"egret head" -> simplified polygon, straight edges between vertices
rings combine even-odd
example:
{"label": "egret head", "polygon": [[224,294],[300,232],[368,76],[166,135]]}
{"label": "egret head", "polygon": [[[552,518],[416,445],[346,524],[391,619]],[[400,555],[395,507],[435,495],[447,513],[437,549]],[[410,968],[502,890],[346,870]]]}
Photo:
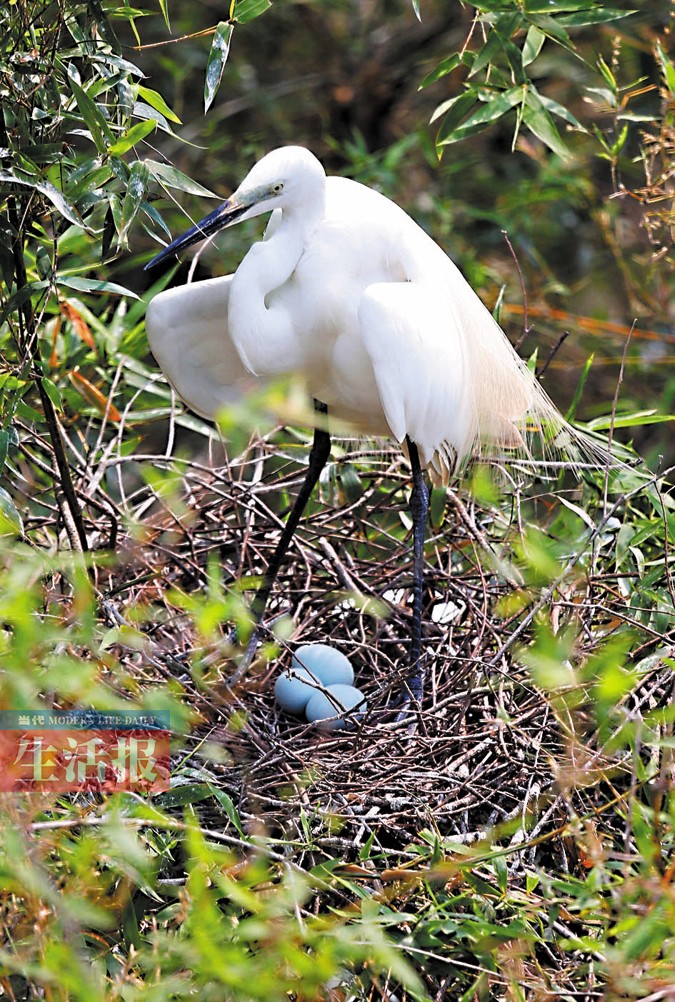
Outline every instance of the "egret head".
{"label": "egret head", "polygon": [[257,162],[230,198],[181,236],[172,242],[145,265],[146,271],[171,256],[233,224],[281,208],[284,212],[299,207],[310,209],[318,204],[322,211],[325,176],[323,168],[317,158],[303,147],[290,146],[273,150]]}

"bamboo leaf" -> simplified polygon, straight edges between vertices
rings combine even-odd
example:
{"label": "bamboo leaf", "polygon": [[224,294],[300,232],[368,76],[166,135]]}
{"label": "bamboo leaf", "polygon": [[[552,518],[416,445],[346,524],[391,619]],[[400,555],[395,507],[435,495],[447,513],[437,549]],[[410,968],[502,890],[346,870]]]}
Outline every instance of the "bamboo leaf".
{"label": "bamboo leaf", "polygon": [[7,491],[0,487],[0,535],[16,534],[23,535],[24,529],[22,519],[11,497]]}
{"label": "bamboo leaf", "polygon": [[84,90],[76,78],[76,71],[72,64],[68,64],[68,81],[77,105],[84,121],[88,128],[92,139],[99,153],[105,154],[109,145],[115,143],[115,137],[98,106],[91,96]]}
{"label": "bamboo leaf", "polygon": [[436,66],[434,70],[425,77],[420,85],[419,90],[423,89],[452,72],[460,63],[460,53],[454,53],[445,58]]}
{"label": "bamboo leaf", "polygon": [[138,96],[144,100],[147,104],[167,119],[177,124],[181,124],[181,120],[168,105],[162,95],[158,92],[142,85],[137,85]]}
{"label": "bamboo leaf", "polygon": [[538,138],[550,149],[558,155],[564,158],[569,157],[570,153],[562,139],[551,117],[542,103],[535,89],[531,87],[526,91],[525,105],[523,109],[523,121],[533,134]]}
{"label": "bamboo leaf", "polygon": [[44,376],[41,380],[41,384],[48,398],[57,410],[62,410],[62,399],[60,391],[54,382],[50,379]]}
{"label": "bamboo leaf", "polygon": [[566,121],[577,129],[584,132],[588,131],[576,118],[569,109],[548,97],[537,92],[539,100],[547,111]]}
{"label": "bamboo leaf", "polygon": [[522,101],[524,92],[522,87],[518,86],[503,92],[486,102],[464,122],[449,135],[437,142],[437,146],[448,145],[482,131],[488,126],[501,118]]}
{"label": "bamboo leaf", "polygon": [[157,124],[155,119],[149,119],[137,123],[127,130],[118,140],[108,147],[108,155],[114,157],[121,157],[137,143],[141,141],[155,130]]}
{"label": "bamboo leaf", "polygon": [[667,87],[671,94],[675,94],[675,66],[669,58],[660,43],[661,42],[657,42],[656,49],[657,55]]}
{"label": "bamboo leaf", "polygon": [[212,192],[173,166],[149,160],[145,160],[146,166],[154,178],[159,182],[161,186],[180,190],[190,194],[209,197],[218,197]]}
{"label": "bamboo leaf", "polygon": [[530,65],[537,58],[540,53],[546,37],[535,25],[531,25],[528,30],[522,53],[522,63],[523,67]]}
{"label": "bamboo leaf", "polygon": [[129,289],[122,286],[116,283],[104,281],[83,278],[78,276],[67,276],[59,275],[56,280],[57,286],[69,288],[82,292],[101,293],[109,293],[131,297],[135,299],[141,299],[138,295]]}
{"label": "bamboo leaf", "polygon": [[477,104],[475,92],[471,91],[462,94],[448,102],[445,103],[446,114],[437,135],[436,142],[437,146],[442,145],[449,139],[462,121]]}
{"label": "bamboo leaf", "polygon": [[271,7],[271,0],[235,0],[234,9],[233,20],[241,24],[247,23],[253,20],[262,14]]}
{"label": "bamboo leaf", "polygon": [[121,220],[121,228],[119,234],[120,244],[125,241],[130,226],[137,214],[147,194],[149,172],[146,164],[142,161],[136,161],[131,166],[128,186],[122,207]]}
{"label": "bamboo leaf", "polygon": [[214,35],[208,59],[204,87],[204,99],[205,113],[211,106],[220,86],[224,69],[229,53],[233,29],[233,25],[226,22],[219,22]]}
{"label": "bamboo leaf", "polygon": [[50,182],[39,177],[15,169],[14,171],[0,170],[0,181],[11,183],[33,188],[43,194],[67,220],[75,225],[86,228],[85,224],[76,209],[63,193]]}
{"label": "bamboo leaf", "polygon": [[566,27],[575,27],[588,26],[606,23],[620,19],[636,13],[636,10],[620,10],[615,8],[600,7],[587,11],[579,11],[563,15],[557,18],[558,22]]}

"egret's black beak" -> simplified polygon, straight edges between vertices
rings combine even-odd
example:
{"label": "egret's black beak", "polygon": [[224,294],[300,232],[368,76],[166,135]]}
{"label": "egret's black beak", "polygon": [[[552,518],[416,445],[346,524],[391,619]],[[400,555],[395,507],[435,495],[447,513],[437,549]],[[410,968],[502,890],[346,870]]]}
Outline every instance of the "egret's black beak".
{"label": "egret's black beak", "polygon": [[239,219],[251,205],[230,198],[181,236],[174,240],[156,255],[144,266],[144,270],[149,270],[168,258],[214,234]]}

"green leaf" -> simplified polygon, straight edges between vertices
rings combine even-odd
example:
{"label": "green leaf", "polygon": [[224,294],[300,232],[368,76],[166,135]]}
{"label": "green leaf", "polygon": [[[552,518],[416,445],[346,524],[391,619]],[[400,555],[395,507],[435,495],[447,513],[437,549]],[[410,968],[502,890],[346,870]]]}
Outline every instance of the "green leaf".
{"label": "green leaf", "polygon": [[68,221],[78,226],[86,228],[80,215],[63,193],[50,182],[30,174],[15,169],[14,171],[0,170],[0,181],[31,187],[43,194]]}
{"label": "green leaf", "polygon": [[142,101],[136,101],[133,108],[133,116],[138,119],[154,121],[158,128],[170,135],[175,137],[176,135],[169,122],[159,111]]}
{"label": "green leaf", "polygon": [[439,129],[436,140],[437,146],[443,145],[452,135],[463,120],[478,103],[475,90],[470,90],[446,102],[438,108],[434,115],[438,112],[445,113],[445,117]]}
{"label": "green leaf", "polygon": [[77,71],[70,63],[67,68],[68,76],[68,82],[78,107],[89,130],[92,139],[99,153],[103,154],[107,153],[108,146],[115,142],[115,137],[106,120],[101,110],[91,96],[84,90],[76,78]]}
{"label": "green leaf", "polygon": [[219,197],[171,165],[161,163],[149,160],[145,162],[152,176],[159,182],[161,186],[180,190],[190,194],[215,198]]}
{"label": "green leaf", "polygon": [[22,518],[8,492],[0,487],[0,535],[16,534],[23,535],[24,529]]}
{"label": "green leaf", "polygon": [[232,799],[226,792],[211,784],[208,784],[213,796],[219,803],[225,812],[228,818],[239,834],[244,838],[245,832],[242,826],[241,819]]}
{"label": "green leaf", "polygon": [[567,108],[550,98],[537,92],[539,100],[544,107],[549,113],[561,118],[566,121],[577,129],[584,132],[588,131]]}
{"label": "green leaf", "polygon": [[560,24],[558,19],[543,14],[530,16],[529,21],[545,35],[571,52],[576,52],[575,48],[564,26]]}
{"label": "green leaf", "polygon": [[57,410],[62,410],[62,399],[60,391],[54,382],[50,379],[46,377],[42,377],[41,384],[51,402]]}
{"label": "green leaf", "polygon": [[506,57],[513,75],[518,82],[524,82],[522,74],[522,53],[514,43],[512,39],[519,31],[523,23],[523,18],[519,11],[499,14],[492,22],[492,31],[486,44],[480,49],[472,66],[470,76],[474,75],[486,66],[490,66],[502,52]]}
{"label": "green leaf", "polygon": [[605,81],[610,88],[613,94],[617,94],[618,87],[616,79],[612,71],[601,55],[597,61],[597,66]]}
{"label": "green leaf", "polygon": [[436,107],[430,119],[431,124],[454,109],[459,103],[459,109],[454,113],[458,121],[473,107],[478,103],[477,91],[473,88],[445,101]]}
{"label": "green leaf", "polygon": [[570,156],[569,150],[563,141],[551,117],[542,103],[536,90],[531,86],[526,92],[525,105],[523,109],[523,121],[533,134],[538,138],[550,149],[561,157],[566,158]]}
{"label": "green leaf", "polygon": [[588,430],[597,431],[608,430],[612,428],[624,428],[639,427],[663,423],[675,422],[675,414],[659,414],[653,410],[645,410],[622,415],[608,416],[597,418],[587,423]]}
{"label": "green leaf", "polygon": [[553,15],[592,9],[596,6],[594,0],[525,0],[523,8],[526,15],[540,14]]}
{"label": "green leaf", "polygon": [[154,801],[155,805],[165,808],[171,808],[194,804],[209,798],[214,794],[210,783],[190,783],[184,785],[178,786],[155,797]]}
{"label": "green leaf", "polygon": [[581,11],[563,15],[557,19],[559,24],[569,27],[577,27],[594,25],[614,21],[636,13],[636,10],[621,10],[613,8],[599,7],[588,11]]}
{"label": "green leaf", "polygon": [[121,228],[119,232],[119,243],[124,244],[130,226],[142,205],[147,193],[149,174],[147,166],[143,161],[136,161],[131,166],[128,186],[122,207],[121,220]]}
{"label": "green leaf", "polygon": [[56,282],[59,287],[64,287],[73,289],[77,291],[100,293],[109,293],[131,297],[135,299],[141,299],[138,295],[129,289],[116,283],[104,281],[83,278],[76,276],[57,276]]}
{"label": "green leaf", "polygon": [[130,128],[114,143],[108,147],[108,155],[114,157],[121,157],[137,143],[141,141],[155,130],[157,122],[153,119],[138,122]]}
{"label": "green leaf", "polygon": [[226,22],[219,22],[214,35],[208,59],[204,87],[204,99],[205,113],[209,110],[220,86],[224,69],[229,53],[233,29],[233,25]]}
{"label": "green leaf", "polygon": [[501,118],[517,105],[523,101],[524,89],[519,86],[500,93],[489,101],[485,102],[481,108],[475,112],[461,125],[455,129],[453,133],[440,141],[437,138],[437,145],[448,145],[484,130],[488,126]]}
{"label": "green leaf", "polygon": [[167,0],[158,0],[159,6],[163,16],[166,25],[170,30],[170,24],[168,10],[168,4]]}
{"label": "green leaf", "polygon": [[447,488],[435,486],[431,488],[429,500],[429,516],[432,526],[436,529],[440,528],[443,522],[446,507],[447,497]]}
{"label": "green leaf", "polygon": [[522,66],[525,67],[531,64],[537,58],[540,53],[546,37],[541,30],[532,24],[528,30],[522,53]]}
{"label": "green leaf", "polygon": [[247,23],[253,20],[262,14],[271,7],[271,0],[236,0],[232,20],[236,21],[241,24]]}
{"label": "green leaf", "polygon": [[434,70],[425,77],[420,85],[419,90],[423,89],[433,83],[452,72],[460,63],[461,58],[459,53],[454,53],[444,59],[436,66]]}
{"label": "green leaf", "polygon": [[502,50],[502,40],[498,32],[492,29],[486,42],[479,51],[470,71],[469,77],[474,75],[486,66],[491,63]]}
{"label": "green leaf", "polygon": [[0,429],[0,474],[1,474],[8,454],[9,438],[9,432],[5,429]]}
{"label": "green leaf", "polygon": [[167,119],[177,124],[182,124],[179,118],[168,105],[160,93],[142,85],[138,85],[137,89],[138,95],[151,107],[157,111]]}
{"label": "green leaf", "polygon": [[672,61],[670,60],[659,42],[657,42],[656,47],[657,56],[660,64],[666,85],[671,94],[675,95],[675,67]]}

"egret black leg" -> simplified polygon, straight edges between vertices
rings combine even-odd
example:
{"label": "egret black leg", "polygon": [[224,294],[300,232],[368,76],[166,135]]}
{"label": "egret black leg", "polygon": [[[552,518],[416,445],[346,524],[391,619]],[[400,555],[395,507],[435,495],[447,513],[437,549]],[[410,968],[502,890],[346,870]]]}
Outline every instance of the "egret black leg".
{"label": "egret black leg", "polygon": [[408,438],[407,443],[412,472],[412,488],[410,505],[413,524],[413,622],[410,653],[410,661],[411,673],[408,685],[410,695],[417,704],[421,703],[424,689],[424,662],[422,656],[422,612],[424,581],[424,551],[425,531],[429,505],[429,491],[425,481],[416,445]]}
{"label": "egret black leg", "polygon": [[310,451],[307,472],[266,571],[264,579],[251,604],[251,612],[254,623],[254,631],[242,661],[236,673],[237,679],[246,670],[254,655],[258,639],[258,628],[262,621],[271,592],[287,551],[313,490],[317,483],[330,453],[331,441],[326,426],[327,406],[320,401],[314,400],[314,408],[320,419],[314,432],[313,444]]}

